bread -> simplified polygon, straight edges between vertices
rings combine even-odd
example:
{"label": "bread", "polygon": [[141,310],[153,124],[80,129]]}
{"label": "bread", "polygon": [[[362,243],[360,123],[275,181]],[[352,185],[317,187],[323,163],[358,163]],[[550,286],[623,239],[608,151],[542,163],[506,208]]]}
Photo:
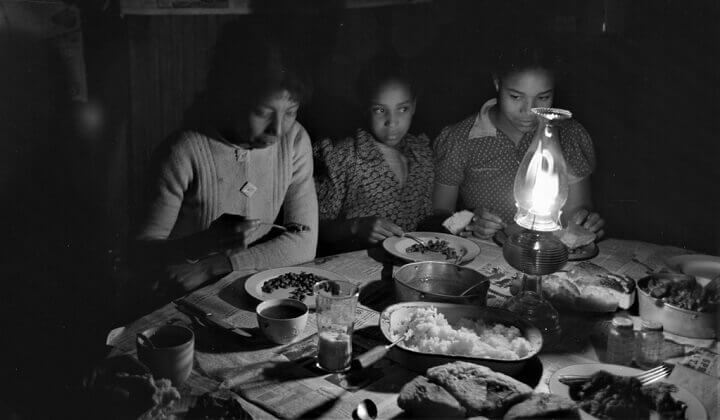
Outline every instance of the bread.
{"label": "bread", "polygon": [[543,393],[534,393],[531,397],[511,407],[502,419],[507,420],[532,419],[542,418],[563,419],[580,419],[579,412],[577,404],[568,398],[553,394]]}
{"label": "bread", "polygon": [[472,220],[474,213],[468,210],[463,210],[455,213],[444,221],[443,220],[442,226],[446,228],[450,232],[455,235],[461,232]]}
{"label": "bread", "polygon": [[578,248],[588,245],[594,242],[596,238],[596,234],[593,232],[574,222],[570,222],[567,227],[554,233],[571,251]]}
{"label": "bread", "polygon": [[419,376],[408,383],[404,385],[399,394],[398,399],[398,406],[414,417],[446,418],[459,417],[465,417],[466,411],[455,398],[442,387],[429,381],[425,376]]}
{"label": "bread", "polygon": [[585,261],[578,264],[571,270],[566,272],[559,272],[543,277],[543,293],[545,297],[557,306],[576,310],[600,312],[612,312],[618,308],[627,309],[634,303],[635,295],[635,285],[633,280],[627,277],[616,275],[593,263]]}
{"label": "bread", "polygon": [[502,416],[509,407],[531,393],[532,389],[527,385],[501,373],[496,372],[486,367],[464,362],[454,362],[428,369],[426,373],[429,380],[445,388],[467,411],[467,416],[478,416],[497,417]]}

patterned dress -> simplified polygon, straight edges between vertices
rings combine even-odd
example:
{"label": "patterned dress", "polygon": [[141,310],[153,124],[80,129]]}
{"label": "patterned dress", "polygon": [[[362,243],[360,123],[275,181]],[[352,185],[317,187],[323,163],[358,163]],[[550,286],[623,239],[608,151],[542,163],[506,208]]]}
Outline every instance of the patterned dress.
{"label": "patterned dress", "polygon": [[329,139],[322,140],[314,145],[315,168],[315,179],[318,195],[320,220],[342,220],[372,216],[382,217],[396,224],[406,231],[414,231],[421,220],[432,214],[433,160],[428,138],[424,135],[416,136],[407,134],[397,148],[407,158],[408,166],[407,180],[402,186],[396,175],[385,160],[372,134],[362,129],[357,131],[354,137],[334,143]]}
{"label": "patterned dress", "polygon": [[[488,112],[497,101],[493,99],[484,104],[479,114],[474,115],[454,125],[444,128],[434,142],[436,182],[443,185],[458,187],[460,200],[459,206],[472,210],[478,207],[484,207],[507,222],[513,221],[516,209],[513,191],[514,180],[520,164],[534,136],[534,131],[525,134],[516,146],[508,136],[492,124]],[[591,174],[595,167],[595,153],[591,138],[582,125],[572,119],[563,122],[559,127],[560,146],[568,167],[570,184],[578,182]]]}

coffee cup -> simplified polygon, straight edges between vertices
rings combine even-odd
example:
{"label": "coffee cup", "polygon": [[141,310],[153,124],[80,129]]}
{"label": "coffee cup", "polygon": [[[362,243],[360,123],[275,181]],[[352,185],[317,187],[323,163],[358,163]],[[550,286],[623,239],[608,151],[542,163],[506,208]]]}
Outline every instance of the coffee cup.
{"label": "coffee cup", "polygon": [[179,325],[166,325],[145,330],[142,334],[146,339],[138,337],[136,344],[138,359],[148,367],[156,379],[169,379],[175,387],[182,384],[189,376],[193,367],[194,343],[194,332],[187,327]]}
{"label": "coffee cup", "polygon": [[257,318],[260,329],[268,339],[277,344],[287,344],[296,341],[301,335],[306,326],[308,315],[308,309],[307,305],[300,301],[293,299],[274,299],[260,303],[256,309]]}

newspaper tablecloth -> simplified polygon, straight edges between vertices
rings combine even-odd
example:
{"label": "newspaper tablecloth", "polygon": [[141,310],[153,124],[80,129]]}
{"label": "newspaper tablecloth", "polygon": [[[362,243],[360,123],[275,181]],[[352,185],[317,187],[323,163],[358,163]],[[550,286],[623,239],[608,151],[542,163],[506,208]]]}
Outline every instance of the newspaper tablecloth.
{"label": "newspaper tablecloth", "polygon": [[[254,330],[256,339],[241,341],[197,329],[195,364],[191,377],[180,390],[185,397],[179,411],[192,402],[192,397],[208,392],[235,392],[248,412],[256,418],[292,418],[305,417],[350,418],[353,410],[361,400],[368,398],[378,404],[379,418],[389,418],[402,413],[396,402],[397,391],[418,373],[402,362],[402,350],[391,351],[387,358],[359,374],[323,374],[314,365],[316,323],[312,312],[300,342],[277,347],[269,344],[258,330],[254,309],[258,302],[244,291],[244,282],[252,272],[234,272],[217,282],[191,294],[188,299],[235,325]],[[358,308],[354,350],[360,352],[385,341],[377,330],[378,312],[393,300],[392,274],[401,266],[378,249],[320,258],[307,264],[345,275],[362,286],[361,303]],[[712,351],[699,356],[696,348],[708,348],[717,352],[718,342],[711,340],[690,340],[668,335],[676,344],[678,360],[698,370],[678,366],[668,380],[687,388],[705,404],[710,419],[720,416],[718,363]],[[599,243],[600,253],[591,261],[615,273],[626,275],[636,279],[663,267],[665,258],[689,252],[683,249],[633,241],[609,239]],[[509,294],[509,277],[516,272],[503,260],[501,248],[489,241],[476,241],[481,249],[480,255],[467,265],[490,277],[492,282],[487,305],[498,306]],[[113,331],[107,341],[116,348],[113,354],[134,353],[136,332],[168,322],[190,323],[187,317],[176,310],[173,304],[169,304],[127,326]],[[580,339],[579,346],[562,353],[541,354],[542,375],[535,390],[547,392],[547,383],[551,375],[560,368],[579,363],[591,363],[600,360],[594,346]],[[694,350],[695,355],[682,358]],[[607,319],[596,319],[600,323]]]}

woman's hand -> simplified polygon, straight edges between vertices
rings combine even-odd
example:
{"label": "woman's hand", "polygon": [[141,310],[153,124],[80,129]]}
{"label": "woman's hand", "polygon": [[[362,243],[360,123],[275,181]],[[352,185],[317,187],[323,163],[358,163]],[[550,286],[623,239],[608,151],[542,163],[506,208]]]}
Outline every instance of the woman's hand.
{"label": "woman's hand", "polygon": [[598,240],[604,236],[604,229],[605,222],[598,213],[591,212],[585,209],[581,209],[572,214],[571,221],[595,233]]}
{"label": "woman's hand", "polygon": [[221,251],[236,248],[247,248],[247,234],[259,226],[260,221],[256,219],[248,219],[243,216],[228,214],[224,214],[211,223],[210,227],[199,235],[199,241],[195,255],[200,256],[206,255],[214,251]]}
{"label": "woman's hand", "polygon": [[195,262],[189,262],[178,264],[173,264],[166,267],[168,287],[172,289],[179,290],[183,292],[187,292],[195,289],[205,283],[232,271],[232,267],[228,258],[222,254],[218,254]]}
{"label": "woman's hand", "polygon": [[373,216],[369,217],[358,218],[353,221],[350,227],[350,231],[352,235],[369,244],[373,245],[381,242],[388,237],[395,236],[401,236],[404,234],[403,229],[388,220],[378,217]]}
{"label": "woman's hand", "polygon": [[505,228],[507,226],[500,217],[483,208],[477,208],[475,211],[475,215],[472,220],[459,235],[464,237],[473,236],[483,239],[489,239],[498,231]]}

